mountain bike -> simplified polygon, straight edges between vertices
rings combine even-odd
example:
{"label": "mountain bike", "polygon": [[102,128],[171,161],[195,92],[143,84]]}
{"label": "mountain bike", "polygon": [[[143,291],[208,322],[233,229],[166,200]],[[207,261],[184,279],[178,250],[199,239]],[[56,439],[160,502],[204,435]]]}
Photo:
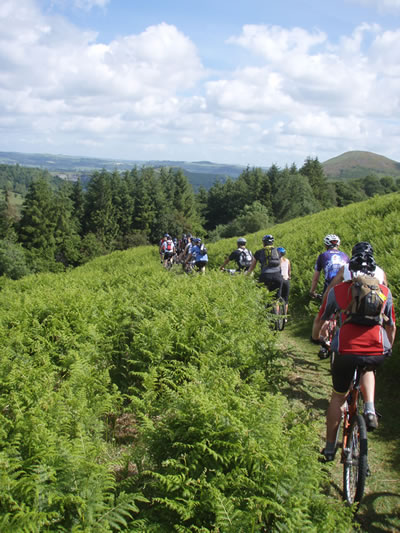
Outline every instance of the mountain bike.
{"label": "mountain bike", "polygon": [[[339,424],[336,439],[336,448],[341,447],[341,462],[343,465],[343,492],[344,498],[349,505],[359,504],[363,496],[366,479],[369,474],[367,428],[365,420],[361,410],[362,397],[360,387],[360,381],[361,375],[366,371],[374,368],[370,366],[358,366],[355,371],[352,384],[346,400],[344,412],[342,416],[342,424]],[[339,444],[339,435],[342,428],[342,440]]]}
{"label": "mountain bike", "polygon": [[286,314],[285,310],[286,306],[285,300],[280,296],[272,303],[272,312],[276,317],[274,321],[274,326],[276,331],[283,331],[286,321]]}
{"label": "mountain bike", "polygon": [[[331,348],[331,344],[334,337],[336,333],[338,321],[338,317],[339,313],[337,312],[332,314],[327,322],[326,329],[326,336],[322,344],[318,355],[320,359],[330,358],[330,368],[332,369],[333,364],[335,356],[335,352]],[[323,298],[323,294],[316,294],[314,298],[322,302]]]}

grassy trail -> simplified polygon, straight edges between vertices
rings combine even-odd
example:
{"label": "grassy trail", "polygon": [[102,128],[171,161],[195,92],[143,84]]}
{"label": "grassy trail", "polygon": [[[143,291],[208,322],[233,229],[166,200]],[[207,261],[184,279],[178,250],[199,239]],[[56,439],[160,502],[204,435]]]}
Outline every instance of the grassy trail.
{"label": "grassy trail", "polygon": [[[369,463],[372,474],[367,480],[365,495],[355,521],[360,525],[361,531],[371,533],[400,532],[400,396],[398,383],[394,382],[390,371],[391,361],[385,362],[385,370],[377,378],[376,403],[378,411],[383,414],[378,430],[369,434]],[[331,389],[331,380],[328,360],[321,361],[317,356],[318,349],[308,341],[311,328],[310,321],[295,320],[279,336],[280,347],[287,355],[291,365],[290,375],[287,388],[282,392],[295,402],[301,402],[316,420],[320,436],[321,449],[325,441],[325,416]],[[336,461],[326,467],[330,469],[332,481],[329,490],[331,495],[342,499],[342,478],[343,468],[337,455]]]}

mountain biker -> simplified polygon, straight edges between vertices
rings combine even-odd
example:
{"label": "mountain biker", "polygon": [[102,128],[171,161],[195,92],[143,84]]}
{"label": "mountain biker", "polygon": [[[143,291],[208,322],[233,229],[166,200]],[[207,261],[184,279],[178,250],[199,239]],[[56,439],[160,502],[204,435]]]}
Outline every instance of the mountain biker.
{"label": "mountain biker", "polygon": [[[346,253],[339,251],[340,239],[336,234],[329,234],[324,237],[324,243],[326,248],[325,252],[319,254],[315,264],[310,293],[311,297],[316,297],[316,289],[320,276],[321,271],[323,270],[325,279],[322,294],[324,294],[330,282],[335,276],[343,265],[344,265],[350,261]],[[325,346],[321,346],[318,355],[322,359],[329,357],[329,351]],[[328,335],[328,319],[321,329],[321,335],[325,340]]]}
{"label": "mountain biker", "polygon": [[277,249],[281,256],[281,260],[280,260],[282,279],[283,277],[281,293],[282,297],[285,301],[285,314],[288,315],[288,304],[290,287],[291,271],[291,265],[290,260],[285,257],[286,251],[284,247],[278,247]]}
{"label": "mountain biker", "polygon": [[208,257],[206,249],[202,243],[200,238],[192,238],[193,246],[191,251],[186,260],[186,265],[190,262],[193,257],[194,261],[194,265],[198,271],[204,274],[206,266],[208,262]]}
{"label": "mountain biker", "polygon": [[220,270],[224,270],[224,267],[231,261],[235,261],[237,265],[239,271],[247,271],[250,267],[252,262],[253,256],[252,254],[246,247],[247,240],[243,237],[239,237],[237,240],[237,248],[226,258],[224,262],[220,268]]}
{"label": "mountain biker", "polygon": [[[319,343],[319,337],[322,324],[333,313],[340,309],[340,327],[332,342],[332,348],[336,353],[332,368],[332,376],[333,390],[327,413],[327,422],[326,445],[322,452],[327,461],[334,460],[336,433],[341,418],[341,414],[356,366],[364,364],[372,364],[375,368],[382,364],[386,357],[390,355],[396,331],[395,316],[391,292],[385,285],[379,284],[380,296],[383,303],[382,313],[383,321],[374,325],[364,325],[353,323],[344,312],[352,302],[352,294],[351,287],[353,282],[349,280],[338,284],[331,289],[318,314],[314,321],[311,339],[314,343]],[[374,402],[375,390],[375,375],[373,371],[366,371],[361,386],[364,402],[364,416],[368,430],[374,430],[378,425]],[[349,265],[350,270],[353,274],[357,272],[369,275],[375,270],[376,266],[372,256],[366,253],[358,253],[352,256]]]}
{"label": "mountain biker", "polygon": [[[354,274],[349,268],[349,263],[343,265],[335,276],[328,285],[326,293],[334,286],[343,281],[347,281],[353,278]],[[363,241],[355,244],[352,249],[352,256],[361,253],[369,254],[373,257],[374,253],[372,245],[368,242]],[[387,281],[385,272],[380,267],[376,265],[374,272],[372,274],[381,284],[387,285]]]}
{"label": "mountain biker", "polygon": [[252,263],[249,269],[247,270],[246,275],[250,275],[256,267],[257,262],[260,262],[261,266],[261,273],[259,277],[259,281],[265,284],[269,291],[277,291],[277,298],[281,295],[283,277],[281,272],[280,255],[276,248],[273,246],[274,242],[274,237],[268,234],[263,236],[262,240],[264,247],[261,249],[255,252]]}
{"label": "mountain biker", "polygon": [[162,243],[160,249],[160,254],[162,254],[163,260],[163,266],[166,267],[168,263],[169,260],[174,256],[176,251],[174,243],[170,235],[166,234],[166,238]]}
{"label": "mountain biker", "polygon": [[321,253],[316,260],[311,286],[310,293],[314,298],[316,295],[316,291],[321,271],[324,271],[325,278],[323,290],[323,294],[325,292],[330,282],[335,276],[343,265],[349,262],[349,257],[344,252],[339,251],[340,239],[336,234],[329,234],[324,237],[324,243],[326,248],[325,252]]}

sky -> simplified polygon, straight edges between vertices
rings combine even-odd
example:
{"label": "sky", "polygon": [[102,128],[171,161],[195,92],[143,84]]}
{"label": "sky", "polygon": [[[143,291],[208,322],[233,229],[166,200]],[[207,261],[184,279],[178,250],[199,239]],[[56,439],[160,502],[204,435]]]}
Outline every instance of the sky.
{"label": "sky", "polygon": [[57,154],[132,160],[206,161],[261,167],[302,165],[309,156],[323,162],[350,150],[366,150],[400,161],[400,0],[185,0],[0,0],[0,151]]}

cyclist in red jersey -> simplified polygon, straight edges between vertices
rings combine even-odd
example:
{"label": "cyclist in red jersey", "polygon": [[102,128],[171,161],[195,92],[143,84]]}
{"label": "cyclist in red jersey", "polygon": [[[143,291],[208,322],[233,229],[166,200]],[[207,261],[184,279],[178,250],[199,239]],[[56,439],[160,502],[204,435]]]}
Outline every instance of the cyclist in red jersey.
{"label": "cyclist in red jersey", "polygon": [[[368,363],[376,367],[382,364],[386,357],[390,355],[396,331],[395,316],[391,292],[385,285],[379,284],[380,293],[384,302],[382,312],[384,320],[376,325],[364,325],[356,324],[346,320],[348,316],[344,312],[352,301],[351,281],[346,281],[334,286],[329,292],[314,321],[311,340],[318,345],[321,327],[330,315],[338,310],[342,311],[340,317],[340,327],[332,343],[332,348],[337,354],[334,360],[332,371],[333,390],[327,413],[327,422],[326,445],[323,451],[326,460],[333,460],[335,453],[335,446],[336,432],[341,418],[341,414],[356,366]],[[364,402],[364,415],[368,429],[375,429],[378,424],[374,405],[375,387],[375,375],[373,371],[369,371],[364,374],[364,378],[361,384]],[[351,271],[369,274],[375,270],[376,266],[371,254],[357,254],[351,258],[349,266]]]}

